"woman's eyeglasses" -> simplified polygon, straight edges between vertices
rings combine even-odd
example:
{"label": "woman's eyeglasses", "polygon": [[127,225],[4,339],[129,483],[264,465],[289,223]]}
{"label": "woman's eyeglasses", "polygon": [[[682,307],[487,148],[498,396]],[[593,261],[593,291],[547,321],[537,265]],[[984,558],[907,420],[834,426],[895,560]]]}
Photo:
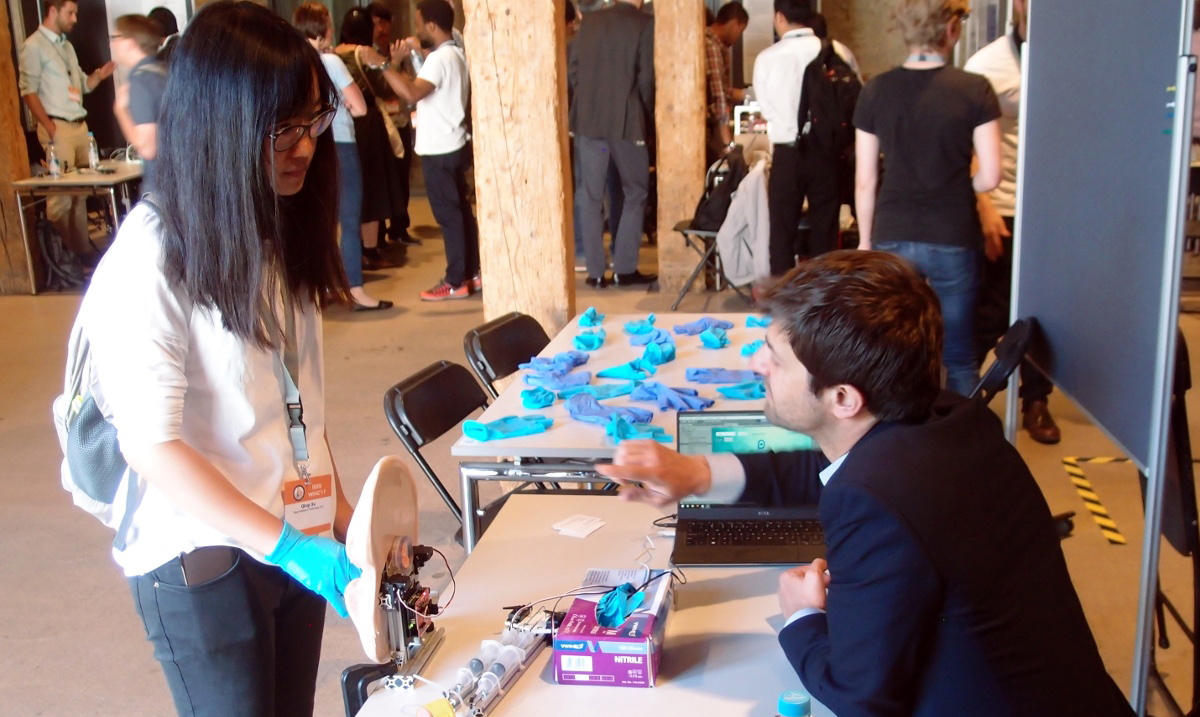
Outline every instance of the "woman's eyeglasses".
{"label": "woman's eyeglasses", "polygon": [[331,106],[319,111],[308,123],[288,125],[273,131],[269,135],[272,140],[272,147],[277,152],[284,152],[289,150],[299,143],[306,133],[312,138],[315,139],[328,129],[334,118],[336,110]]}

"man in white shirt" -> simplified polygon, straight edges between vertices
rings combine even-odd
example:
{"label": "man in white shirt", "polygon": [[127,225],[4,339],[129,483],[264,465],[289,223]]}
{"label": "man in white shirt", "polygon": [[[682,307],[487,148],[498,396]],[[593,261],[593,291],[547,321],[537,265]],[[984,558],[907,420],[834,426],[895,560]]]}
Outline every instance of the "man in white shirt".
{"label": "man in white shirt", "polygon": [[[1012,33],[1001,37],[979,50],[965,63],[964,70],[986,77],[997,95],[1001,111],[1001,179],[996,189],[978,196],[978,207],[984,235],[986,260],[982,264],[981,281],[976,313],[976,344],[980,361],[994,347],[1009,325],[1011,298],[1012,260],[1012,234],[1015,223],[1021,82],[1021,55],[1027,28],[1026,0],[1013,0],[1014,27]],[[1062,433],[1048,410],[1048,399],[1053,387],[1052,382],[1027,361],[1022,361],[1020,395],[1022,400],[1023,426],[1034,440],[1046,444],[1057,444]]]}
{"label": "man in white shirt", "polygon": [[[836,157],[827,156],[805,145],[798,119],[805,70],[820,52],[821,42],[808,25],[814,14],[809,0],[775,0],[774,27],[781,40],[760,53],[755,62],[753,86],[764,117],[768,122],[768,134],[773,146],[772,169],[768,184],[771,227],[770,256],[771,275],[782,276],[794,266],[796,256],[816,256],[837,248],[837,223],[839,206]],[[805,198],[808,202],[809,229],[807,242],[801,244],[798,226]]]}
{"label": "man in white shirt", "polygon": [[410,80],[401,74],[393,87],[401,97],[417,106],[415,151],[421,158],[427,193],[434,215],[442,230],[447,260],[446,274],[438,284],[420,294],[421,300],[434,301],[465,298],[482,288],[480,273],[478,227],[468,196],[466,169],[470,160],[467,127],[467,109],[470,88],[464,51],[452,40],[454,9],[444,0],[421,0],[416,9],[417,37],[396,45],[392,60],[396,66],[408,52],[424,44],[435,48],[426,58],[415,80]]}
{"label": "man in white shirt", "polygon": [[[88,75],[83,74],[73,44],[65,37],[76,25],[78,5],[74,0],[46,0],[43,22],[24,42],[20,56],[20,94],[37,123],[37,134],[44,151],[49,155],[49,146],[53,144],[58,160],[74,168],[88,166],[88,131],[82,97],[112,75],[115,65],[110,61]],[[47,201],[47,214],[70,248],[78,254],[90,254],[84,198],[78,197],[53,197]]]}

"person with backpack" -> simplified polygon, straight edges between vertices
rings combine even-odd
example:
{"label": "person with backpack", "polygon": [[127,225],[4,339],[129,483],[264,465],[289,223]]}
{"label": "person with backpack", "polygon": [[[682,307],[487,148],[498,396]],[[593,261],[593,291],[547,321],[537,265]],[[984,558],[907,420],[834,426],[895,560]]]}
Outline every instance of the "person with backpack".
{"label": "person with backpack", "polygon": [[66,434],[65,484],[85,485],[103,463],[77,460],[79,449],[96,456],[94,439],[115,433],[109,457],[125,460],[124,489],[109,492],[111,525],[118,527],[112,555],[126,575],[144,630],[163,668],[178,714],[253,717],[311,715],[327,604],[345,616],[344,587],[361,572],[349,562],[343,542],[353,510],[343,493],[326,436],[321,308],[332,302],[351,303],[337,245],[337,156],[330,128],[338,95],[315,49],[281,17],[253,3],[222,0],[203,6],[176,45],[158,124],[157,191],[130,212],[94,275],[75,324],[70,349],[80,380],[56,402],[56,417]]}
{"label": "person with backpack", "polygon": [[[1000,105],[988,79],[947,64],[969,11],[967,0],[897,0],[895,21],[911,53],[901,66],[872,78],[863,89],[854,117],[856,132],[856,204],[861,249],[877,249],[901,255],[923,271],[940,300],[945,331],[943,363],[947,372],[947,388],[968,396],[979,381],[974,332],[974,317],[980,280],[979,271],[984,239],[976,204],[976,193],[995,189],[1001,178]],[[883,159],[883,186],[878,182],[880,155]],[[974,155],[979,169],[972,172]]]}
{"label": "person with backpack", "polygon": [[[764,117],[768,122],[768,134],[773,146],[771,171],[768,181],[768,199],[770,222],[770,271],[772,276],[782,276],[795,266],[796,256],[815,256],[838,248],[838,215],[840,207],[837,182],[837,158],[832,149],[820,145],[804,134],[800,118],[803,95],[807,90],[806,71],[822,52],[822,43],[808,25],[814,13],[809,0],[774,0],[774,27],[781,40],[759,54],[754,64],[753,86]],[[799,223],[806,198],[808,202],[808,242],[800,243]]]}
{"label": "person with backpack", "polygon": [[157,120],[166,83],[167,68],[156,56],[162,41],[162,32],[157,23],[145,16],[131,14],[118,17],[110,43],[111,54],[118,67],[128,73],[128,81],[117,86],[113,111],[126,141],[132,146],[143,161],[142,192],[149,192],[154,190],[154,161],[157,154]]}

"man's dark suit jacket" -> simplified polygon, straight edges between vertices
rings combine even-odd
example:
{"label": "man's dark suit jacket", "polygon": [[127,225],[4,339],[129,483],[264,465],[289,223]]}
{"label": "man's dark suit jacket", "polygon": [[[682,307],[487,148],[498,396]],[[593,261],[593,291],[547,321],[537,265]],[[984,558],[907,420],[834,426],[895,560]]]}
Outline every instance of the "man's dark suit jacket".
{"label": "man's dark suit jacket", "polygon": [[986,407],[944,394],[928,421],[918,424],[880,423],[855,445],[824,489],[816,473],[829,462],[818,453],[741,455],[748,482],[741,500],[770,504],[818,503],[828,546],[830,583],[826,613],[802,617],[781,631],[780,643],[806,688],[840,717],[911,715],[918,717],[1129,716],[1133,711],[1105,669],[1072,584],[1046,502],[1020,455],[1003,437],[1001,421]]}
{"label": "man's dark suit jacket", "polygon": [[618,2],[613,7],[587,14],[570,46],[568,76],[571,89],[570,126],[576,136],[613,140],[647,141],[654,111],[653,17],[624,2]]}

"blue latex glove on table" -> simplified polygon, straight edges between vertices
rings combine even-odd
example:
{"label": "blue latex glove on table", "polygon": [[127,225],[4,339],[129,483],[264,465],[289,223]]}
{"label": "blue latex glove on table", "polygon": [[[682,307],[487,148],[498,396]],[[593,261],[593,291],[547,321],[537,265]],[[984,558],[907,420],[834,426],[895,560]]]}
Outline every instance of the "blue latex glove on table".
{"label": "blue latex glove on table", "polygon": [[627,322],[624,327],[626,332],[632,334],[640,334],[647,333],[653,330],[656,319],[655,314],[650,314],[646,319]]}
{"label": "blue latex glove on table", "polygon": [[594,351],[603,346],[605,340],[606,334],[603,329],[585,331],[574,337],[573,344],[576,349],[584,351]]}
{"label": "blue latex glove on table", "polygon": [[348,583],[361,575],[361,569],[349,562],[344,545],[329,538],[307,535],[289,524],[285,523],[275,546],[265,558],[268,562],[281,568],[308,589],[324,597],[330,604],[338,615],[344,618],[348,615],[345,603],[344,592]]}
{"label": "blue latex glove on table", "polygon": [[761,381],[752,381],[730,386],[718,386],[717,391],[727,398],[735,400],[752,400],[765,398],[765,384]]}
{"label": "blue latex glove on table", "polygon": [[526,384],[532,386],[539,386],[554,391],[559,391],[574,387],[588,384],[591,380],[591,372],[570,373],[558,371],[541,371],[525,373],[524,379]]}
{"label": "blue latex glove on table", "polygon": [[687,368],[685,374],[686,380],[703,384],[728,383],[732,384],[763,380],[764,376],[754,371],[748,370],[738,370],[718,368]]}
{"label": "blue latex glove on table", "polygon": [[594,307],[590,307],[579,317],[579,325],[585,327],[596,327],[600,326],[606,315],[599,314]]}
{"label": "blue latex glove on table", "polygon": [[727,336],[726,330],[718,327],[713,327],[702,331],[699,335],[702,343],[705,348],[712,349],[720,349],[729,345],[730,341]]}
{"label": "blue latex glove on table", "polygon": [[673,361],[676,357],[676,347],[673,342],[665,344],[651,343],[647,345],[642,357],[643,361],[658,366]]}
{"label": "blue latex glove on table", "polygon": [[522,406],[529,410],[536,410],[548,407],[555,401],[555,394],[551,391],[541,387],[536,387],[521,391]]}
{"label": "blue latex glove on table", "polygon": [[630,339],[630,344],[634,346],[644,346],[651,343],[662,344],[674,344],[674,337],[668,332],[659,328],[655,328],[646,333],[638,334],[633,335]]}
{"label": "blue latex glove on table", "polygon": [[572,350],[559,353],[552,358],[540,357],[533,357],[527,362],[519,364],[518,367],[523,370],[544,371],[555,371],[566,372],[587,363],[590,358],[588,354],[578,350]]}
{"label": "blue latex glove on table", "polygon": [[662,427],[651,424],[634,424],[620,416],[612,416],[606,428],[606,433],[616,444],[628,440],[654,440],[665,443],[670,443],[674,440]]}
{"label": "blue latex glove on table", "polygon": [[747,317],[746,324],[747,327],[766,327],[770,325],[771,321],[771,317],[765,316],[760,317],[751,315]]}
{"label": "blue latex glove on table", "polygon": [[694,335],[698,335],[711,328],[729,329],[734,327],[733,323],[725,320],[721,320],[710,317],[704,317],[692,322],[674,326],[675,334]]}
{"label": "blue latex glove on table", "polygon": [[613,416],[621,416],[633,423],[649,423],[653,417],[653,412],[644,409],[626,406],[608,406],[599,404],[595,397],[585,393],[581,393],[570,397],[566,402],[566,408],[573,419],[584,422],[605,426]]}
{"label": "blue latex glove on table", "polygon": [[585,393],[594,396],[599,400],[612,398],[630,394],[636,388],[637,384],[634,380],[623,383],[589,385],[570,388],[558,393],[558,398],[565,399],[580,393]]}
{"label": "blue latex glove on table", "polygon": [[740,352],[742,356],[751,356],[754,354],[764,345],[765,341],[760,339],[761,340],[755,340],[748,343],[743,346]]}
{"label": "blue latex glove on table", "polygon": [[657,372],[657,368],[651,363],[642,359],[636,359],[626,364],[622,364],[608,369],[605,369],[597,373],[597,377],[635,380],[641,380],[653,375]]}
{"label": "blue latex glove on table", "polygon": [[656,402],[660,410],[702,410],[711,406],[716,402],[712,399],[699,396],[695,389],[685,388],[673,388],[656,381],[648,381],[638,386],[631,394],[631,400]]}
{"label": "blue latex glove on table", "polygon": [[509,416],[486,423],[470,420],[463,422],[463,432],[465,436],[480,441],[487,441],[543,433],[554,423],[552,419],[536,414],[531,414],[524,416]]}
{"label": "blue latex glove on table", "polygon": [[617,628],[624,624],[645,599],[645,591],[639,591],[630,583],[626,582],[602,596],[598,602],[595,611],[596,622],[602,627],[609,628]]}

